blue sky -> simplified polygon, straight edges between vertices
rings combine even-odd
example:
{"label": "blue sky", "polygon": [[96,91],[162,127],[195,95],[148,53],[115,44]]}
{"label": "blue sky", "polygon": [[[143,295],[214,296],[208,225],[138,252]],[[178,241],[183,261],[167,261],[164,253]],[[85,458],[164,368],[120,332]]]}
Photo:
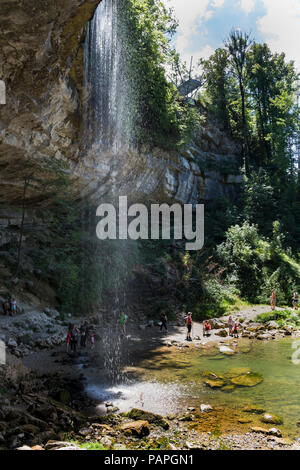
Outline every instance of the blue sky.
{"label": "blue sky", "polygon": [[216,48],[222,46],[223,41],[228,35],[229,31],[233,28],[240,28],[244,31],[250,32],[257,42],[268,42],[273,52],[285,52],[288,60],[294,60],[298,69],[300,70],[300,0],[163,0],[166,6],[172,7],[179,22],[179,28],[174,40],[176,48],[188,63],[192,54],[196,63],[199,57],[208,58]]}

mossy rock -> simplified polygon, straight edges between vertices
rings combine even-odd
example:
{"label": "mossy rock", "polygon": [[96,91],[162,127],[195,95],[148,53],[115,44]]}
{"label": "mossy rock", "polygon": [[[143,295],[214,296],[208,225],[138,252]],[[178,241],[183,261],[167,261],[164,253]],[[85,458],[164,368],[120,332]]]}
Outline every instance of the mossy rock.
{"label": "mossy rock", "polygon": [[224,380],[220,379],[218,379],[212,380],[210,379],[205,381],[205,385],[213,389],[217,389],[222,388],[225,384]]}
{"label": "mossy rock", "polygon": [[216,380],[221,379],[222,381],[223,377],[219,375],[218,375],[211,371],[203,371],[202,374],[203,377],[211,380]]}
{"label": "mossy rock", "polygon": [[235,388],[235,386],[233,385],[227,385],[223,386],[221,390],[228,393],[232,392]]}
{"label": "mossy rock", "polygon": [[250,368],[242,367],[235,367],[230,369],[229,369],[225,375],[225,377],[230,379],[251,373],[251,369]]}
{"label": "mossy rock", "polygon": [[263,381],[263,378],[261,374],[252,372],[250,373],[244,374],[233,378],[231,379],[231,383],[238,386],[245,387],[253,387],[257,385]]}
{"label": "mossy rock", "polygon": [[283,419],[277,416],[272,414],[266,413],[266,415],[265,413],[261,419],[262,422],[265,423],[270,424],[279,425],[283,424]]}
{"label": "mossy rock", "polygon": [[248,405],[244,407],[242,411],[245,412],[255,414],[261,414],[265,413],[266,410],[265,409],[255,405]]}
{"label": "mossy rock", "polygon": [[248,418],[239,418],[238,421],[240,424],[248,424],[252,422],[252,420]]}
{"label": "mossy rock", "polygon": [[127,417],[136,421],[141,420],[147,421],[151,424],[153,424],[161,427],[166,430],[170,428],[168,423],[161,415],[134,408],[130,411],[130,412],[126,413]]}

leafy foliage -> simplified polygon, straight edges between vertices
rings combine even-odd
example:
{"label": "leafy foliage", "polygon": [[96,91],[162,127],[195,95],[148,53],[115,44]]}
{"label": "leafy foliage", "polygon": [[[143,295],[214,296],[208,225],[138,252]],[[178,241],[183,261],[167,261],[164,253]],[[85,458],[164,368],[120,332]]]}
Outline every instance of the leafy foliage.
{"label": "leafy foliage", "polygon": [[123,13],[122,22],[125,21],[127,30],[126,41],[123,48],[127,56],[127,60],[130,65],[130,71],[132,82],[138,86],[137,100],[134,106],[134,110],[136,117],[136,127],[138,143],[146,142],[166,148],[180,146],[189,140],[193,131],[199,120],[198,112],[191,108],[180,98],[176,86],[167,80],[165,66],[173,54],[171,46],[171,39],[176,30],[177,24],[170,11],[164,5],[161,0],[122,0],[121,5]]}

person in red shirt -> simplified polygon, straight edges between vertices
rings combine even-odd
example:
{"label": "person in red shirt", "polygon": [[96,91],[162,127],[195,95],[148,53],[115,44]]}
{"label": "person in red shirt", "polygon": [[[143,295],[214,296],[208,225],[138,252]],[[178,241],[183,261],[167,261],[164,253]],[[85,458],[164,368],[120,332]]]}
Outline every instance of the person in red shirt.
{"label": "person in red shirt", "polygon": [[190,312],[188,312],[188,314],[186,318],[187,335],[186,340],[188,341],[192,341],[191,335],[192,325],[192,313]]}

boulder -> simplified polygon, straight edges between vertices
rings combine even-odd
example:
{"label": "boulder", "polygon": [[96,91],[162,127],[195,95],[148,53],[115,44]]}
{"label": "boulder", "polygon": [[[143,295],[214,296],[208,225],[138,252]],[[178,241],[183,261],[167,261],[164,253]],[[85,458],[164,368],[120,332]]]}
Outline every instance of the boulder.
{"label": "boulder", "polygon": [[212,330],[213,329],[224,329],[225,325],[226,324],[218,319],[212,319],[209,321],[211,325]]}
{"label": "boulder", "polygon": [[288,336],[292,335],[293,331],[293,327],[289,325],[286,325],[282,328],[284,329],[284,333],[287,337]]}
{"label": "boulder", "polygon": [[255,337],[259,340],[268,340],[272,339],[272,335],[269,333],[260,333]]}
{"label": "boulder", "polygon": [[148,423],[156,425],[161,427],[166,430],[169,429],[169,425],[167,421],[161,415],[134,408],[126,415],[131,419],[132,419],[136,421],[139,420],[143,420],[148,422]]}
{"label": "boulder", "polygon": [[228,335],[227,331],[224,329],[221,330],[215,333],[217,335],[221,337],[227,337]]}
{"label": "boulder", "polygon": [[251,431],[256,433],[260,433],[266,435],[268,435],[268,429],[267,429],[260,427],[251,427]]}
{"label": "boulder", "polygon": [[[57,441],[51,440],[47,442],[45,446],[45,450],[57,450],[69,448],[71,446],[76,448],[77,447],[69,442],[63,441]],[[74,448],[73,450],[75,450]]]}
{"label": "boulder", "polygon": [[271,414],[265,413],[261,419],[262,422],[272,424],[279,425],[283,424],[283,419],[275,415]]}
{"label": "boulder", "polygon": [[227,346],[221,346],[220,345],[219,350],[222,354],[228,355],[232,355],[236,353],[232,350],[232,349]]}
{"label": "boulder", "polygon": [[224,380],[220,379],[209,379],[205,381],[205,385],[213,389],[222,388],[225,384]]}
{"label": "boulder", "polygon": [[281,431],[276,428],[270,428],[268,432],[268,434],[274,436],[278,437],[282,437],[282,435]]}
{"label": "boulder", "polygon": [[123,432],[127,434],[133,435],[141,438],[146,436],[150,434],[150,426],[148,421],[143,420],[139,420],[134,422],[122,424],[119,429]]}
{"label": "boulder", "polygon": [[201,403],[200,408],[201,413],[207,413],[213,411],[213,409],[210,405],[204,404],[202,404]]}
{"label": "boulder", "polygon": [[247,374],[232,378],[231,381],[234,385],[245,387],[252,387],[257,385],[263,381],[263,378],[261,374],[251,372]]}
{"label": "boulder", "polygon": [[265,411],[266,410],[258,406],[254,405],[248,405],[243,408],[243,412],[245,412],[255,414],[263,414]]}
{"label": "boulder", "polygon": [[269,330],[278,329],[278,323],[275,321],[271,321],[267,323],[267,329]]}

